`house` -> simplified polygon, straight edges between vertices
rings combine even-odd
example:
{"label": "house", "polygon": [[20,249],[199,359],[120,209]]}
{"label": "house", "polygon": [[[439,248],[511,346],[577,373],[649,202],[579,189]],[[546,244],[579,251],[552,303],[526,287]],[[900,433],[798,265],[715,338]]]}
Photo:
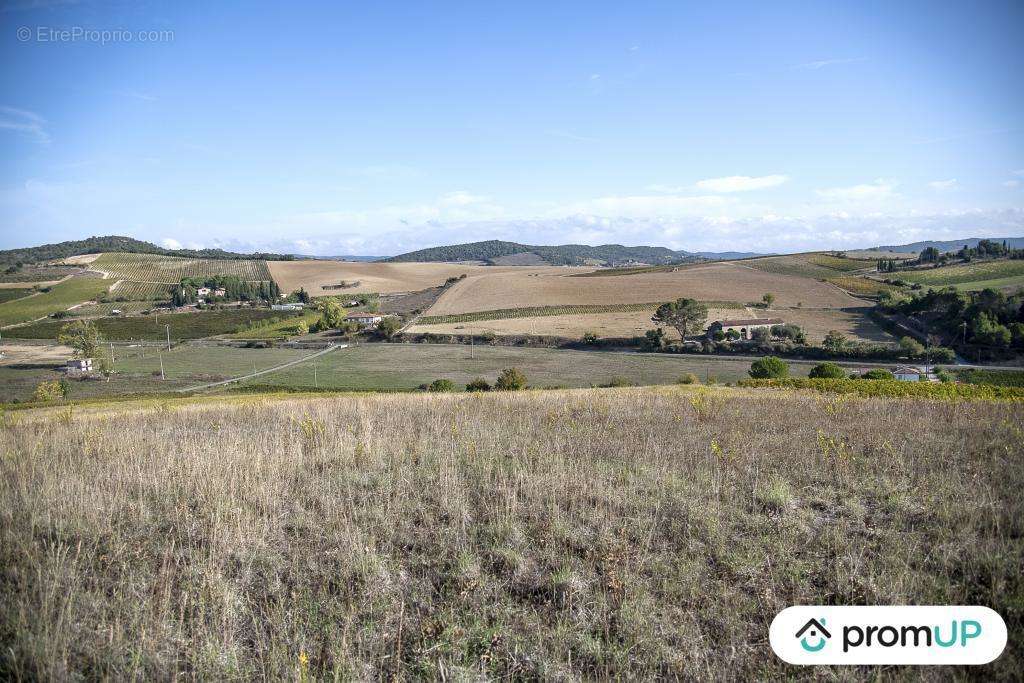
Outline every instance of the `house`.
{"label": "house", "polygon": [[727,334],[731,331],[738,333],[741,339],[750,339],[753,331],[757,329],[762,329],[769,330],[772,326],[785,324],[783,320],[778,318],[753,318],[749,319],[731,319],[715,321],[708,328],[707,333],[709,337],[713,336],[716,332],[722,332]]}
{"label": "house", "polygon": [[110,311],[111,316],[116,316],[121,315],[122,312],[121,309],[117,309],[115,308]]}
{"label": "house", "polygon": [[222,297],[226,296],[226,289],[220,288],[218,288],[213,291],[213,295],[216,297]]}
{"label": "house", "polygon": [[893,375],[895,379],[901,381],[916,382],[921,381],[938,382],[939,380],[937,376],[926,368],[922,368],[914,366],[902,366],[893,371]]}
{"label": "house", "polygon": [[384,316],[374,313],[367,313],[357,312],[346,315],[346,320],[350,322],[354,322],[362,328],[370,328],[375,327],[383,320]]}
{"label": "house", "polygon": [[208,287],[201,287],[196,290],[197,296],[202,297],[207,296],[211,294],[211,289]]}
{"label": "house", "polygon": [[270,309],[277,311],[299,311],[303,310],[304,306],[302,303],[288,303],[284,304],[272,304]]}
{"label": "house", "polygon": [[86,375],[93,371],[93,362],[91,358],[86,358],[84,359],[72,359],[67,361],[66,366],[66,370],[68,374],[73,376],[78,375]]}

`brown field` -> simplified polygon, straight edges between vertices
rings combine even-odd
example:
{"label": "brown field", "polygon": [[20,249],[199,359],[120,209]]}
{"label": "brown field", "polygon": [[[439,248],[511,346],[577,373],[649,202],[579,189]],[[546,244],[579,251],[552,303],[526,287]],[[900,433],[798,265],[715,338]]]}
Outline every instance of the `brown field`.
{"label": "brown field", "polygon": [[[699,387],[441,395],[288,398],[260,396],[6,413],[0,431],[0,634],[0,672],[5,680],[884,680],[972,678],[1007,681],[1024,679],[1020,597],[1024,592],[1024,453],[1022,404],[834,397],[788,391],[713,389]],[[791,667],[772,654],[766,639],[773,615],[793,604],[987,605],[1003,615],[1010,629],[1006,650],[991,664],[973,668]]]}
{"label": "brown field", "polygon": [[[601,337],[625,337],[642,336],[645,331],[656,327],[651,321],[653,310],[641,311],[530,317],[442,324],[414,325],[409,331],[413,333],[458,334],[481,334],[492,332],[497,335],[547,335],[577,338],[589,331],[596,332]],[[708,322],[720,319],[742,317],[758,317],[760,313],[742,309],[709,309]],[[678,334],[673,328],[665,328],[669,339],[679,339]]]}
{"label": "brown field", "polygon": [[55,262],[70,265],[85,265],[90,264],[98,258],[102,254],[98,253],[93,254],[86,254],[66,257]]}
{"label": "brown field", "polygon": [[605,277],[566,277],[572,273],[589,270],[574,268],[524,268],[473,275],[455,285],[430,308],[428,315],[443,315],[505,308],[583,304],[638,303],[688,297],[701,300],[750,302],[759,300],[763,292],[775,293],[779,306],[790,306],[802,302],[804,306],[840,308],[859,305],[864,303],[831,285],[806,278],[765,272],[736,263],[713,263],[669,272],[653,272]]}
{"label": "brown field", "polygon": [[893,343],[897,340],[881,328],[867,315],[871,307],[851,307],[842,309],[817,310],[792,308],[781,310],[760,311],[760,315],[782,318],[786,322],[801,326],[811,344],[820,344],[829,330],[836,330],[846,335],[853,341]]}
{"label": "brown field", "polygon": [[[503,267],[491,267],[472,264],[444,263],[385,263],[349,262],[322,260],[268,261],[271,274],[284,293],[296,292],[301,286],[312,296],[342,296],[364,292],[391,293],[417,291],[444,284],[446,279],[464,274],[497,273],[509,271],[536,270],[511,266]],[[360,281],[359,287],[334,290],[323,290],[324,285],[338,284],[342,281]],[[551,267],[555,270],[566,270]]]}
{"label": "brown field", "polygon": [[0,347],[3,356],[0,360],[0,366],[19,365],[59,365],[72,358],[73,350],[68,346],[49,344],[5,344]]}

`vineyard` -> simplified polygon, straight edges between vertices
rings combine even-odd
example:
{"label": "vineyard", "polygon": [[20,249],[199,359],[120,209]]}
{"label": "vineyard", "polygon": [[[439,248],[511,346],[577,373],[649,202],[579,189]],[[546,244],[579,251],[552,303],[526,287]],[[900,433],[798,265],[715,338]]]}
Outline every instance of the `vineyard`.
{"label": "vineyard", "polygon": [[849,292],[855,295],[862,296],[878,296],[885,292],[897,290],[895,286],[867,278],[854,276],[847,276],[845,277],[839,277],[829,278],[828,281]]}
{"label": "vineyard", "polygon": [[1024,401],[1024,388],[1013,386],[998,386],[987,384],[971,384],[920,382],[906,382],[894,380],[836,379],[784,378],[786,379],[766,379],[744,380],[739,383],[743,387],[787,389],[813,389],[824,393],[851,394],[860,396],[898,398],[919,398],[941,400]]}
{"label": "vineyard", "polygon": [[833,278],[840,274],[864,269],[872,265],[862,261],[819,253],[813,253],[751,259],[739,262],[746,266],[768,273],[801,277],[823,280]]}
{"label": "vineyard", "polygon": [[231,275],[247,281],[268,281],[272,279],[266,262],[261,260],[196,259],[147,254],[119,253],[104,253],[92,263],[92,268],[110,273],[112,277],[142,283],[178,284],[183,278],[204,278],[219,275]]}
{"label": "vineyard", "polygon": [[[420,325],[458,323],[517,318],[593,314],[619,312],[652,311],[664,302],[642,303],[548,306],[500,309],[458,314],[427,316],[421,317],[418,322]],[[707,308],[744,309],[743,304],[733,301],[706,301]]]}
{"label": "vineyard", "polygon": [[124,280],[118,282],[111,291],[111,296],[120,299],[125,299],[131,301],[169,301],[175,289],[175,285],[157,283],[153,282],[136,282]]}
{"label": "vineyard", "polygon": [[[999,260],[997,261],[978,261],[969,263],[915,271],[899,271],[895,276],[904,281],[918,284],[939,286],[952,285],[966,285],[981,284],[989,280],[999,280],[1001,284],[1013,284],[1012,278],[1024,278],[1024,260]],[[1020,283],[1024,286],[1024,280]]]}

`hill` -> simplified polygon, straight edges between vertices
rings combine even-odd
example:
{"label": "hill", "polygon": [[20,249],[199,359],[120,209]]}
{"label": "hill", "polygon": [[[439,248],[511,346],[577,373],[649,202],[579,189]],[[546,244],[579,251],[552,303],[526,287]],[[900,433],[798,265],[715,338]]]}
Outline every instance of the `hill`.
{"label": "hill", "polygon": [[[840,400],[789,391],[661,388],[476,394],[189,399],[20,413],[0,431],[4,476],[0,478],[0,592],[4,679],[440,679],[621,679],[770,680],[839,673],[828,669],[800,673],[774,656],[765,641],[772,616],[792,604],[984,604],[1004,615],[1011,628],[1006,651],[982,671],[989,680],[1019,680],[1024,669],[1018,624],[1024,468],[1019,430],[1024,414],[1019,404],[877,399]],[[918,669],[859,668],[864,677],[920,675]]]}
{"label": "hill", "polygon": [[124,236],[95,236],[82,240],[69,241],[25,248],[0,251],[0,267],[6,267],[19,263],[28,264],[61,259],[79,255],[106,252],[120,252],[174,256],[193,258],[216,259],[290,260],[295,257],[288,255],[265,253],[244,254],[215,249],[167,249],[151,243]]}
{"label": "hill", "polygon": [[630,247],[614,244],[595,246],[573,244],[552,246],[532,245],[496,240],[485,241],[427,248],[391,257],[385,260],[392,262],[484,261],[490,263],[513,256],[525,262],[537,262],[523,255],[532,254],[551,265],[608,265],[635,262],[654,264],[681,263],[699,258],[684,251],[674,251],[665,247],[637,246]]}
{"label": "hill", "polygon": [[929,247],[937,248],[941,252],[956,251],[965,246],[976,247],[979,241],[986,239],[995,242],[1006,242],[1008,247],[1015,248],[1024,248],[1024,237],[1017,237],[981,238],[973,237],[954,240],[936,241],[937,240],[915,242],[907,244],[872,247],[871,251],[907,253],[917,253]]}

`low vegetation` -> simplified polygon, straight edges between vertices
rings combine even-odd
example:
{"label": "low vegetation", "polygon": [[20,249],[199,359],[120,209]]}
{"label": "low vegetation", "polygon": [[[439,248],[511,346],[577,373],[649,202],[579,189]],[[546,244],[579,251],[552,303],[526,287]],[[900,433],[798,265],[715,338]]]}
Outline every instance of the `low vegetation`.
{"label": "low vegetation", "polygon": [[[73,277],[44,289],[36,294],[17,299],[0,304],[0,326],[29,321],[65,311],[70,307],[83,302],[96,299],[106,292],[113,281],[84,276]],[[4,330],[4,336],[16,336],[13,330]]]}
{"label": "low vegetation", "polygon": [[975,261],[967,263],[919,270],[902,270],[895,276],[907,282],[935,286],[958,285],[980,283],[989,280],[1012,278],[1021,278],[1024,285],[1024,260],[990,260]]}
{"label": "low vegetation", "polygon": [[268,281],[272,279],[265,260],[189,258],[155,254],[123,253],[104,253],[92,263],[92,267],[110,273],[114,278],[138,282],[150,282],[170,284],[179,284],[184,278],[198,278],[203,279],[219,275],[231,275],[247,281]]}
{"label": "low vegetation", "polygon": [[975,674],[997,681],[1024,678],[1021,639],[1024,537],[1023,407],[1017,403],[917,401],[683,387],[679,388],[279,399],[249,397],[207,404],[167,402],[136,410],[124,407],[5,416],[0,435],[0,604],[0,671],[5,679],[262,679],[650,679],[739,680],[921,676],[920,668],[794,670],[774,656],[767,645],[768,625],[778,610],[793,604],[981,604],[997,610],[1011,627],[1003,656]]}
{"label": "low vegetation", "polygon": [[[652,302],[648,303],[601,304],[557,306],[540,306],[491,310],[468,313],[427,316],[419,318],[418,324],[446,324],[515,318],[574,315],[640,311],[649,310],[653,313],[663,302]],[[700,303],[710,308],[743,310],[743,304],[733,301],[707,301]]]}
{"label": "low vegetation", "polygon": [[1024,388],[1013,386],[998,386],[987,384],[960,384],[949,382],[911,382],[894,380],[891,373],[886,373],[873,381],[869,371],[860,379],[818,379],[804,378],[754,379],[740,381],[741,386],[761,388],[813,389],[821,392],[876,397],[922,398],[939,400],[1024,401]]}

